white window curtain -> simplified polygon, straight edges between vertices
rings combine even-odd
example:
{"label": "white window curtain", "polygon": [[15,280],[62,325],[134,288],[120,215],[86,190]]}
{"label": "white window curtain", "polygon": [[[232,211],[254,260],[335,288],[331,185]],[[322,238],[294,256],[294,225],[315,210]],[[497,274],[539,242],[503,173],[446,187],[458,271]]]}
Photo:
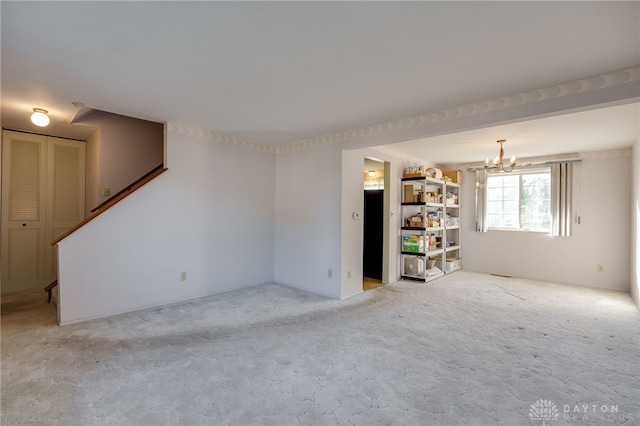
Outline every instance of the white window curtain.
{"label": "white window curtain", "polygon": [[552,236],[571,236],[573,212],[574,174],[574,166],[579,168],[579,163],[556,163],[551,165],[551,214]]}
{"label": "white window curtain", "polygon": [[[551,164],[551,232],[553,236],[570,236],[572,229],[572,222],[577,201],[574,196],[574,192],[579,193],[573,189],[579,185],[580,167],[580,162],[564,162]],[[487,186],[488,172],[483,169],[476,169],[476,232],[487,232],[488,228],[488,217]]]}
{"label": "white window curtain", "polygon": [[487,190],[487,184],[488,172],[484,169],[478,169],[476,172],[476,232],[488,232],[488,213]]}

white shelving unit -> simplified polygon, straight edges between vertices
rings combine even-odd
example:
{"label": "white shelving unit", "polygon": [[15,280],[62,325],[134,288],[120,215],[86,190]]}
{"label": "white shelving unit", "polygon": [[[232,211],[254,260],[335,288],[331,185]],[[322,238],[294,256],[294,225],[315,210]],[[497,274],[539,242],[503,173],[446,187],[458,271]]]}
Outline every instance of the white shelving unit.
{"label": "white shelving unit", "polygon": [[409,177],[402,179],[402,198],[401,209],[403,222],[401,229],[401,277],[404,279],[427,282],[440,277],[446,273],[453,272],[461,268],[460,253],[460,227],[459,184],[444,181],[428,177]]}
{"label": "white shelving unit", "polygon": [[444,273],[451,273],[461,269],[461,259],[460,252],[461,248],[460,241],[460,230],[461,220],[459,199],[460,201],[460,184],[447,181],[444,182],[445,218],[445,264]]}

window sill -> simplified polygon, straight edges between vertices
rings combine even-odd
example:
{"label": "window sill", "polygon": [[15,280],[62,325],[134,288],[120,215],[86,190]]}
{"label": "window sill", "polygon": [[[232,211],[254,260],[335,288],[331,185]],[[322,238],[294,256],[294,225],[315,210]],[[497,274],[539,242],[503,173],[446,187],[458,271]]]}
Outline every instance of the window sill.
{"label": "window sill", "polygon": [[531,233],[546,234],[550,234],[552,230],[534,230],[530,229],[514,228],[497,228],[493,227],[492,229],[491,227],[486,230],[491,231],[497,231],[518,232]]}

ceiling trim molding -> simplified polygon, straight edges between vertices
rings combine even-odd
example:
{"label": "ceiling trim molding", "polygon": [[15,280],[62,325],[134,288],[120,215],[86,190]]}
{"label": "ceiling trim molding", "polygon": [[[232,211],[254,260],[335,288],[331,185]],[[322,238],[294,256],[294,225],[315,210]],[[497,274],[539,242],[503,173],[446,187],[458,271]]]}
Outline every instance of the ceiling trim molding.
{"label": "ceiling trim molding", "polygon": [[521,106],[609,88],[640,81],[640,66],[612,72],[571,82],[560,84],[545,88],[533,90],[512,95],[423,114],[389,121],[377,124],[311,138],[277,146],[275,150],[278,154],[343,142],[348,142],[357,139],[391,133],[401,130],[443,122],[494,111],[502,110]]}
{"label": "ceiling trim molding", "polygon": [[[507,109],[521,106],[609,88],[640,81],[640,67],[633,67],[571,82],[521,93],[414,116],[406,117],[377,124],[301,140],[276,146],[255,142],[251,140],[208,130],[201,129],[177,122],[167,122],[167,132],[267,153],[280,154],[332,144],[343,143],[363,138],[382,135],[417,127],[430,125],[485,113]],[[424,164],[425,160],[410,156],[384,148],[377,151],[417,164]]]}
{"label": "ceiling trim molding", "polygon": [[369,149],[379,152],[408,162],[413,165],[421,165],[430,164],[432,163],[423,159],[403,153],[395,151],[384,146],[378,146],[376,147],[372,147]]}
{"label": "ceiling trim molding", "polygon": [[277,149],[273,146],[254,142],[250,140],[208,130],[205,130],[174,122],[167,122],[167,132],[180,135],[192,137],[200,139],[224,144],[263,152],[275,154]]}

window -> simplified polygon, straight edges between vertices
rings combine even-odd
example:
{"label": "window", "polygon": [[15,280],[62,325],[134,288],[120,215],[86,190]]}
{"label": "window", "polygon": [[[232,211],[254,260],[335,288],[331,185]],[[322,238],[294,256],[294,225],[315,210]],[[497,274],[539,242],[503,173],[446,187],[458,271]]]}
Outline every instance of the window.
{"label": "window", "polygon": [[549,168],[542,169],[528,170],[506,174],[490,174],[487,178],[487,216],[489,229],[507,229],[546,232],[551,231],[551,174]]}

